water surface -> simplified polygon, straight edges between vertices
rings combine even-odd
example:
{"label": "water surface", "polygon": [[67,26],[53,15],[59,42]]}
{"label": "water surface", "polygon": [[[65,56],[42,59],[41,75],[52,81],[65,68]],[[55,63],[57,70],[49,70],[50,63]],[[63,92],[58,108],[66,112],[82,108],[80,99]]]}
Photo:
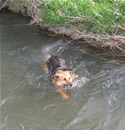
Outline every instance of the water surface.
{"label": "water surface", "polygon": [[[70,41],[61,40],[53,37],[50,37],[40,31],[39,27],[33,26],[28,25],[30,19],[14,14],[5,12],[0,14],[1,16],[0,24],[1,30],[1,76],[1,98],[0,102],[1,110],[1,129],[4,130],[125,130],[125,67],[124,58],[116,57],[112,56],[111,58],[108,54],[100,52],[93,48],[89,48],[77,43],[74,43]],[[50,80],[47,75],[43,72],[42,68],[42,64],[44,60],[44,55],[46,51],[50,52],[52,54],[57,55],[65,59],[68,65],[72,68],[75,73],[79,75],[78,82],[76,86],[71,90],[67,92],[70,97],[67,101],[62,100],[61,96],[56,92]],[[82,52],[78,50],[82,48]]]}

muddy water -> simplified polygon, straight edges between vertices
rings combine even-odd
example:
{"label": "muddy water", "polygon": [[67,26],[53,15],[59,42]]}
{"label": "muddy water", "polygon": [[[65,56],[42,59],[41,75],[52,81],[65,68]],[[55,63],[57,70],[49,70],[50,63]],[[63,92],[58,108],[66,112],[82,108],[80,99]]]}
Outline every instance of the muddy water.
{"label": "muddy water", "polygon": [[[90,48],[82,46],[77,43],[73,43],[70,41],[65,41],[53,38],[41,33],[38,27],[28,25],[29,20],[21,16],[9,13],[1,13],[1,19],[0,23],[1,31],[1,74],[2,83],[1,84],[1,98],[0,102],[1,110],[1,129],[4,130],[125,130],[125,67],[124,58],[120,60],[120,57],[110,57],[106,54],[99,52],[95,49]],[[67,92],[70,97],[67,101],[62,100],[61,96],[56,92],[52,84],[47,75],[43,72],[42,67],[42,63],[44,60],[44,55],[46,51],[49,51],[51,54],[58,55],[66,60],[67,64],[73,69],[73,71],[79,75],[78,82],[76,86],[71,90]],[[77,49],[82,49],[82,52]]]}

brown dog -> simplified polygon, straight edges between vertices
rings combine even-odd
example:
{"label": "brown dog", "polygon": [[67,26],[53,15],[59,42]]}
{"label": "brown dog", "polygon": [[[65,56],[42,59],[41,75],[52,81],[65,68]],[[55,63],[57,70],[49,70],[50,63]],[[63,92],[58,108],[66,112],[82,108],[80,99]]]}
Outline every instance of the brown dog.
{"label": "brown dog", "polygon": [[74,74],[70,68],[67,68],[69,67],[65,64],[65,60],[56,56],[53,56],[49,55],[49,56],[45,62],[44,63],[44,71],[48,73],[49,73],[50,76],[52,80],[52,82],[55,86],[58,93],[59,92],[63,98],[63,99],[67,99],[70,97],[62,90],[65,89],[71,89],[73,87],[73,83],[75,79],[78,76]]}

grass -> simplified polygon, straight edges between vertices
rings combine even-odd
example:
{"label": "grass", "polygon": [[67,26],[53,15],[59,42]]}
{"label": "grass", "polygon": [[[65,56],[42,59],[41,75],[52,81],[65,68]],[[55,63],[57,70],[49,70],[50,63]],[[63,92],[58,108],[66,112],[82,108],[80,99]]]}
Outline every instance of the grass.
{"label": "grass", "polygon": [[[23,15],[32,17],[30,25],[31,24],[35,24],[33,23],[40,25],[43,30],[48,32],[52,34],[64,36],[71,38],[73,40],[78,40],[86,42],[84,43],[89,43],[89,45],[94,47],[99,48],[106,50],[108,49],[112,52],[120,53],[125,54],[125,0],[6,0],[5,4],[2,5],[1,8],[8,7],[9,10],[11,10],[16,13],[20,13]],[[54,26],[57,27],[57,26],[66,27],[66,28],[50,28]],[[73,30],[67,29],[67,26],[69,28],[73,28]],[[88,32],[90,33],[86,33],[86,31]],[[106,34],[104,35],[101,34]]]}
{"label": "grass", "polygon": [[76,28],[80,31],[82,31],[86,30],[90,32],[100,34],[98,33],[104,34],[106,33],[111,34],[116,33],[125,35],[125,30],[121,31],[119,31],[121,26],[121,28],[125,28],[125,0],[51,0],[48,2],[45,1],[40,7],[43,8],[44,15],[43,16],[43,21],[51,26],[61,26],[72,27],[72,26]]}
{"label": "grass", "polygon": [[35,23],[38,23],[43,24],[43,23],[47,24],[51,26],[62,26],[74,28],[79,31],[83,32],[84,31],[91,32],[95,34],[106,34],[113,35],[111,34],[120,35],[125,35],[125,0],[11,0],[9,1],[14,9],[18,12],[20,10],[25,13],[25,8],[26,6],[29,13],[28,15],[32,17],[34,19]]}

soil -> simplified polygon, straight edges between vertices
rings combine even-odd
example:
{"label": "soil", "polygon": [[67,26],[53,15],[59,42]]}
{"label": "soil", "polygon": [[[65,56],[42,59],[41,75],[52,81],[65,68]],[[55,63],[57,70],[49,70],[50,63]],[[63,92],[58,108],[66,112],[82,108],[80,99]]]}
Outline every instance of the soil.
{"label": "soil", "polygon": [[101,50],[106,51],[112,53],[110,52],[117,54],[122,53],[122,55],[125,55],[125,36],[115,35],[110,35],[108,34],[104,35],[100,35],[89,33],[85,31],[81,32],[79,31],[75,28],[57,27],[51,27],[47,25],[40,22],[38,22],[38,16],[42,11],[36,7],[40,4],[38,3],[32,3],[28,5],[30,6],[23,5],[19,8],[16,7],[9,2],[9,0],[2,0],[0,3],[0,10],[2,11],[6,9],[13,12],[14,13],[18,13],[24,16],[27,16],[32,18],[30,25],[31,24],[35,24],[40,25],[41,30],[49,34],[49,35],[56,36],[60,36],[73,41],[77,41],[83,43],[81,44],[86,44],[93,47],[100,49],[103,49]]}

